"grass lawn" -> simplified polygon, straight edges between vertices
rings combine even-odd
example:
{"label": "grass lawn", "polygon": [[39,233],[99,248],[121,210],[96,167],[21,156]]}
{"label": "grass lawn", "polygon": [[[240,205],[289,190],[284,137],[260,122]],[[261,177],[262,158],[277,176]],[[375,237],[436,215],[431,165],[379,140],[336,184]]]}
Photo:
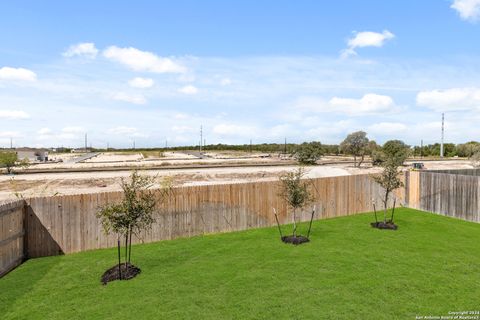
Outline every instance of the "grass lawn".
{"label": "grass lawn", "polygon": [[132,251],[134,263],[142,269],[142,273],[135,279],[128,281],[116,281],[102,287],[100,277],[105,270],[115,264],[116,249],[99,250],[69,255],[29,260],[0,280],[0,319],[9,319],[415,319],[416,315],[447,315],[449,311],[480,310],[480,225],[408,209],[399,209],[396,214],[399,231],[374,230],[369,225],[373,217],[371,213],[313,222],[312,242],[296,247],[279,242],[277,228],[258,229],[227,234],[204,236],[135,246]]}

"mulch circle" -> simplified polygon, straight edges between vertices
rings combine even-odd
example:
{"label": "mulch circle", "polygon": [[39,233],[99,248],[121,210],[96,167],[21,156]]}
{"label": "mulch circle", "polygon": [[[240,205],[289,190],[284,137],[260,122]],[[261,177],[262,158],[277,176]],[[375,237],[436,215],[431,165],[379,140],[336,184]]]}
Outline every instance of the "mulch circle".
{"label": "mulch circle", "polygon": [[106,271],[105,272],[102,276],[101,280],[102,284],[106,285],[108,282],[116,280],[125,280],[129,280],[133,278],[138,275],[141,271],[140,268],[137,267],[129,263],[128,262],[125,266],[125,262],[120,265],[121,277],[121,279],[120,278],[118,264],[112,267]]}
{"label": "mulch circle", "polygon": [[295,236],[291,235],[288,236],[282,236],[281,239],[284,243],[290,243],[295,245],[299,245],[310,241],[307,237],[299,235]]}
{"label": "mulch circle", "polygon": [[399,227],[392,222],[390,221],[385,222],[381,221],[382,222],[375,222],[371,223],[371,226],[374,228],[389,230],[397,230],[398,228]]}

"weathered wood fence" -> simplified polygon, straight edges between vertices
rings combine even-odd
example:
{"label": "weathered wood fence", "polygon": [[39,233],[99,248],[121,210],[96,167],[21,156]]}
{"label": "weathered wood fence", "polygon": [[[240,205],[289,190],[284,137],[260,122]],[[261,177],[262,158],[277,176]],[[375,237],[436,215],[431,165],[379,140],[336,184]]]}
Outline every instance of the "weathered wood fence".
{"label": "weathered wood fence", "polygon": [[478,176],[479,171],[473,169],[471,170],[456,170],[434,171],[411,171],[406,174],[405,202],[407,206],[418,209],[474,222],[480,222],[480,176]]}
{"label": "weathered wood fence", "polygon": [[21,201],[16,201],[0,205],[0,277],[20,264],[24,257],[24,212],[25,204],[23,200]]}
{"label": "weathered wood fence", "polygon": [[[212,233],[224,232],[275,225],[275,220],[272,208],[276,208],[281,223],[291,223],[291,213],[286,204],[279,196],[279,183],[275,181],[265,182],[181,187],[174,189],[171,197],[156,209],[155,216],[156,221],[151,229],[133,242],[147,242]],[[25,257],[39,257],[116,246],[116,236],[105,236],[94,213],[103,205],[121,200],[122,192],[101,193],[35,198],[26,199],[25,222],[26,238]],[[317,211],[316,219],[343,216],[373,210],[372,199],[380,206],[383,190],[367,174],[347,176],[312,179],[312,188],[315,198],[311,206],[298,214],[298,219],[304,221],[309,220],[312,206],[316,205]]]}

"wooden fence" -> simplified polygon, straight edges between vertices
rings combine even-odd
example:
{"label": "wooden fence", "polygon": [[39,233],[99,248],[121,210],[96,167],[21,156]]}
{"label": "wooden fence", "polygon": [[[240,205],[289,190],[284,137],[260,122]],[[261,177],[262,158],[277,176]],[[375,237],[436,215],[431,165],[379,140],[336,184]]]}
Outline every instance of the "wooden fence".
{"label": "wooden fence", "polygon": [[20,264],[24,257],[24,212],[25,204],[23,200],[17,201],[0,205],[0,277],[8,272]]}
{"label": "wooden fence", "polygon": [[408,172],[406,176],[406,196],[405,201],[407,206],[418,209],[474,222],[480,222],[480,177],[473,171],[463,172],[465,170],[447,170],[456,174],[431,171],[416,171]]}
{"label": "wooden fence", "polygon": [[[276,208],[281,223],[291,223],[291,214],[286,204],[279,196],[279,184],[276,180],[271,182],[194,186],[175,188],[168,201],[156,209],[155,217],[156,221],[150,231],[142,235],[141,239],[134,239],[135,242],[147,242],[212,233],[224,232],[275,225],[275,221],[272,208]],[[121,200],[123,194],[119,192],[101,193],[27,199],[26,226],[27,247],[26,251],[27,257],[39,257],[116,246],[116,237],[104,235],[95,214],[100,206]],[[317,219],[349,215],[373,210],[372,199],[380,206],[383,192],[380,186],[373,182],[367,174],[347,176],[312,179],[312,187],[315,197],[314,203],[317,208]],[[298,214],[299,220],[305,221],[310,218],[311,206]]]}

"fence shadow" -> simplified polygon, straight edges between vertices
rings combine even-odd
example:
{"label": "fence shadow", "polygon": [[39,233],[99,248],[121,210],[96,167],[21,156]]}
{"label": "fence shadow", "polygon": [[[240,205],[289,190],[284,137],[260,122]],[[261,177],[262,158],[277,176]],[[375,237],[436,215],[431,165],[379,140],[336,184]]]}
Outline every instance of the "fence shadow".
{"label": "fence shadow", "polygon": [[46,256],[63,255],[64,253],[62,249],[52,236],[49,231],[42,223],[35,213],[31,206],[26,206],[26,215],[25,220],[26,224],[25,245],[25,258],[33,258],[41,256]]}

